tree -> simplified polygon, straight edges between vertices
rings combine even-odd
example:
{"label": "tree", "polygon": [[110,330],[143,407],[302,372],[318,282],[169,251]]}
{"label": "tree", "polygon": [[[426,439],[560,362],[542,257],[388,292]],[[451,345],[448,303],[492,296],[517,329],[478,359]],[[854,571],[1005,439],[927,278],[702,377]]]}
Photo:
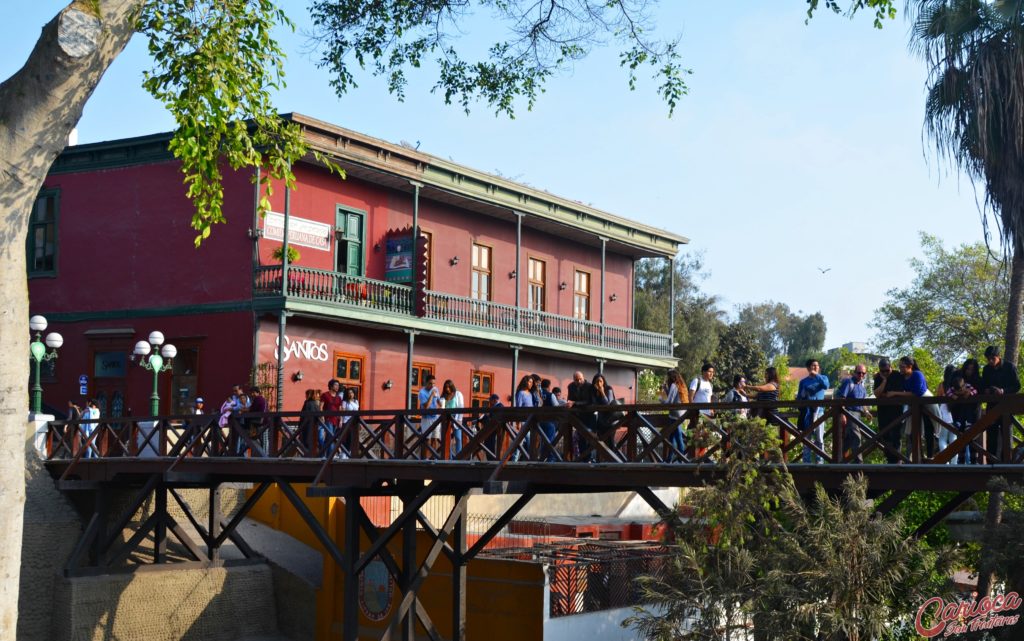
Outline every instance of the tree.
{"label": "tree", "polygon": [[[24,66],[0,85],[0,181],[4,218],[0,240],[0,297],[6,304],[0,320],[0,339],[11,355],[0,367],[0,488],[0,511],[8,518],[0,546],[0,639],[12,637],[16,618],[24,466],[21,419],[28,378],[28,336],[24,324],[28,316],[24,242],[33,201],[101,77],[138,29],[147,37],[155,68],[144,76],[144,86],[173,113],[178,128],[169,146],[182,165],[186,190],[197,206],[192,219],[199,243],[222,218],[221,161],[233,168],[261,166],[265,190],[273,177],[292,184],[291,164],[307,152],[299,128],[276,118],[269,91],[283,83],[282,53],[270,34],[274,24],[291,24],[274,0],[75,0],[48,23]],[[648,0],[552,0],[543,4],[519,0],[314,0],[311,10],[323,53],[322,64],[333,73],[333,85],[340,94],[354,84],[353,65],[388,76],[390,91],[402,98],[406,69],[419,67],[426,56],[434,56],[440,70],[435,89],[465,108],[476,98],[511,116],[519,96],[530,105],[555,71],[586,55],[591,48],[613,40],[621,46],[620,63],[627,71],[628,85],[634,88],[640,68],[649,67],[659,80],[658,91],[671,110],[687,91],[675,41],[661,42],[649,38]],[[494,22],[507,27],[510,37],[493,42],[481,60],[466,59],[456,41],[460,19],[476,6],[494,13]],[[850,11],[880,4],[878,0],[850,0]],[[827,7],[839,9],[834,0],[826,0]],[[818,0],[809,0],[812,13]]]}
{"label": "tree", "polygon": [[756,304],[750,303],[737,307],[737,322],[755,334],[762,350],[770,360],[778,355],[787,353],[787,341],[794,316],[787,304],[771,301]]}
{"label": "tree", "polygon": [[909,287],[889,289],[883,306],[875,310],[871,326],[877,330],[875,343],[886,354],[907,354],[915,347],[924,348],[942,364],[958,363],[968,356],[981,354],[986,346],[997,343],[1006,333],[1006,302],[1009,298],[1009,276],[1001,260],[982,243],[964,244],[948,250],[936,236],[921,232],[921,257],[909,260],[915,274]]}
{"label": "tree", "polygon": [[643,638],[654,640],[711,640],[745,639],[752,625],[754,639],[865,641],[880,638],[891,625],[912,616],[924,592],[934,587],[926,580],[948,570],[949,554],[932,554],[905,531],[900,517],[882,517],[868,498],[864,478],[847,477],[840,495],[831,496],[818,486],[808,502],[799,495],[784,464],[775,430],[756,419],[735,421],[730,427],[730,455],[720,466],[718,481],[692,494],[693,516],[682,522],[671,516],[674,554],[663,575],[641,577],[638,582],[646,604],[635,609],[622,625],[634,627]]}
{"label": "tree", "polygon": [[[725,313],[719,308],[718,297],[701,291],[700,283],[707,276],[703,271],[703,258],[701,253],[682,253],[673,260],[673,276],[675,280],[675,312],[674,355],[679,360],[678,367],[684,377],[697,375],[703,363],[712,359],[719,345],[719,336],[724,326]],[[638,262],[635,272],[635,326],[640,329],[662,333],[669,333],[671,296],[668,270],[661,260],[646,259]]]}
{"label": "tree", "polygon": [[780,354],[787,354],[793,363],[799,362],[808,357],[819,355],[823,349],[826,330],[826,326],[823,316],[819,313],[802,316],[798,313],[793,313],[786,304],[773,301],[766,301],[761,303],[740,305],[737,310],[737,322],[753,333],[769,360]]}
{"label": "tree", "polygon": [[[223,218],[221,176],[227,168],[262,166],[265,211],[271,178],[293,183],[291,164],[307,153],[300,128],[277,117],[269,93],[284,82],[282,52],[271,35],[273,26],[291,24],[274,0],[75,0],[46,25],[24,66],[0,85],[0,187],[4,216],[0,241],[0,298],[6,303],[0,321],[0,338],[9,355],[0,367],[0,510],[7,518],[0,546],[0,640],[15,634],[24,494],[23,414],[28,382],[28,307],[24,243],[33,203],[49,170],[103,74],[138,29],[147,39],[154,67],[144,75],[144,87],[172,112],[177,128],[169,147],[182,166],[186,192],[196,205],[192,220],[199,244]],[[479,2],[508,30],[508,38],[499,38],[480,60],[466,59],[458,42],[459,21],[474,5],[468,0],[315,0],[311,9],[326,66],[340,95],[353,84],[353,68],[367,66],[388,76],[392,92],[402,96],[405,68],[418,67],[426,56],[435,56],[440,70],[436,87],[447,102],[458,101],[465,109],[476,98],[511,116],[520,96],[530,106],[550,75],[586,55],[591,48],[612,41],[622,46],[620,60],[632,88],[641,69],[649,67],[660,80],[658,90],[671,111],[686,89],[674,42],[652,40],[647,0],[553,0],[542,5],[524,0]]]}
{"label": "tree", "polygon": [[[1020,181],[1024,171],[1024,2],[1005,0],[916,0],[912,42],[929,66],[928,91],[925,106],[925,128],[940,158],[947,158],[972,179],[984,185],[984,210],[993,214],[1005,254],[1010,260],[1010,282],[1006,321],[1004,359],[1017,363],[1021,340],[1022,306],[1024,302],[1024,184]],[[1002,492],[992,492],[986,521],[993,528],[999,521]],[[979,576],[979,592],[986,593],[991,583],[991,573],[984,567]],[[990,216],[983,215],[987,235]]]}
{"label": "tree", "polygon": [[[863,363],[864,359],[851,351],[844,347],[839,348],[831,351],[822,357],[820,362],[821,366],[821,372],[828,377],[833,387],[838,387],[839,382],[845,377],[847,368],[851,368],[859,363]],[[869,380],[864,382],[869,386],[872,381]]]}
{"label": "tree", "polygon": [[716,368],[719,376],[716,380],[716,388],[727,389],[732,386],[732,379],[735,374],[743,374],[749,381],[756,382],[760,381],[768,361],[765,355],[752,332],[738,323],[733,323],[724,327],[720,335],[718,348],[712,361]]}
{"label": "tree", "polygon": [[804,317],[796,317],[790,326],[787,338],[787,353],[791,363],[801,363],[808,358],[821,356],[827,328],[823,315],[819,311]]}

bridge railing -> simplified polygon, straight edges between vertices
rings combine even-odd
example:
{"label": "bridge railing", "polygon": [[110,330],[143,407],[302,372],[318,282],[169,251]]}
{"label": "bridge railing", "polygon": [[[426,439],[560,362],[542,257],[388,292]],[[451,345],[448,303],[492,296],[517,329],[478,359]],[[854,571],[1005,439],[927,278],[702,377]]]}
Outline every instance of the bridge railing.
{"label": "bridge railing", "polygon": [[715,464],[728,455],[732,419],[741,414],[762,418],[778,430],[785,460],[790,463],[879,463],[924,464],[949,463],[964,453],[976,462],[1020,463],[1024,449],[1024,429],[1017,415],[1024,414],[1024,396],[1005,396],[950,403],[951,407],[976,405],[984,410],[973,424],[946,421],[937,409],[946,399],[927,397],[921,398],[656,405],[619,405],[550,408],[482,408],[301,413],[289,412],[231,415],[222,420],[219,415],[53,421],[48,425],[43,454],[49,460],[89,461],[94,459],[127,457],[179,459],[201,457],[308,458],[326,461],[361,460],[418,461],[499,461],[502,465],[529,462],[688,463]]}

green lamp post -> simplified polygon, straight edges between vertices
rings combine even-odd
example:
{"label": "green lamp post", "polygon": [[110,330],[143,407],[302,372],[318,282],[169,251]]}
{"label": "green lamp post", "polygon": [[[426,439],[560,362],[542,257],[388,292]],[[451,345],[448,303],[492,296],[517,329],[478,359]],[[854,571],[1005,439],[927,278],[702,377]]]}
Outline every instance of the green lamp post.
{"label": "green lamp post", "polygon": [[154,331],[149,334],[148,341],[137,341],[134,350],[134,355],[141,358],[140,364],[145,369],[153,372],[153,391],[151,397],[151,415],[155,417],[159,414],[158,376],[160,372],[171,370],[173,359],[176,355],[176,347],[171,344],[164,344],[164,336],[162,332]]}
{"label": "green lamp post", "polygon": [[[30,344],[30,350],[34,373],[34,383],[32,389],[32,398],[31,409],[33,413],[40,414],[42,402],[41,365],[43,361],[57,359],[57,354],[56,350],[63,345],[63,339],[61,335],[55,332],[48,334],[45,338],[45,345],[42,339],[42,333],[47,327],[48,323],[44,316],[36,315],[30,318],[29,323],[31,331],[35,332],[35,339]],[[51,351],[46,351],[48,346]]]}

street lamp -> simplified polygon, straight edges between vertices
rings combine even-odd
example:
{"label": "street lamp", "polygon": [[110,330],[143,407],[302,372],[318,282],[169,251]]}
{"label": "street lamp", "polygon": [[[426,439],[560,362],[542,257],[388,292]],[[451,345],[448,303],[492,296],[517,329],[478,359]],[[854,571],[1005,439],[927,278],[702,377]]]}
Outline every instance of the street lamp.
{"label": "street lamp", "polygon": [[[57,358],[56,350],[62,346],[63,338],[59,333],[53,332],[45,336],[45,346],[41,339],[43,331],[47,328],[48,322],[42,315],[31,316],[29,322],[30,330],[36,333],[34,341],[30,345],[30,352],[34,367],[34,384],[32,388],[32,413],[41,414],[42,394],[42,388],[40,380],[41,372],[41,363],[45,360],[52,360]],[[49,353],[47,347],[51,348]]]}
{"label": "street lamp", "polygon": [[164,344],[164,336],[162,332],[154,331],[148,336],[148,341],[142,340],[138,341],[134,348],[134,355],[141,358],[140,363],[143,368],[153,372],[153,392],[151,396],[151,415],[155,417],[159,414],[158,376],[160,372],[167,371],[172,368],[172,363],[177,351],[173,344]]}

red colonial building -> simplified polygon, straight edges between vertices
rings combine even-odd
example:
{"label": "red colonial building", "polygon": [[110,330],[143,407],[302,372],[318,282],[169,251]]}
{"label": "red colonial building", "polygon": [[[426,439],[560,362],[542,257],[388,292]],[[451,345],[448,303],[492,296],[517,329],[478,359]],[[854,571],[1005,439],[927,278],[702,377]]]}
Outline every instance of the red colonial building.
{"label": "red colonial building", "polygon": [[[670,260],[687,239],[455,163],[292,113],[286,117],[302,126],[310,146],[328,156],[347,172],[344,181],[312,160],[295,165],[297,188],[290,191],[275,183],[271,214],[259,217],[253,171],[228,172],[224,181],[226,222],[196,249],[180,167],[166,149],[170,133],[70,147],[55,162],[37,202],[27,244],[31,309],[65,337],[64,346],[43,379],[45,405],[62,413],[69,398],[97,397],[104,415],[147,414],[154,376],[131,360],[134,344],[159,329],[178,349],[171,371],[158,376],[161,414],[186,413],[200,395],[214,412],[234,384],[256,380],[281,410],[298,410],[308,388],[323,390],[331,377],[358,389],[363,408],[400,409],[411,403],[425,371],[453,381],[469,403],[483,406],[494,391],[507,403],[519,375],[537,373],[564,388],[577,368],[589,376],[600,369],[625,401],[633,401],[638,369],[674,366],[671,336],[632,329],[634,262],[648,256]],[[284,265],[278,258],[285,232],[300,258]]]}

